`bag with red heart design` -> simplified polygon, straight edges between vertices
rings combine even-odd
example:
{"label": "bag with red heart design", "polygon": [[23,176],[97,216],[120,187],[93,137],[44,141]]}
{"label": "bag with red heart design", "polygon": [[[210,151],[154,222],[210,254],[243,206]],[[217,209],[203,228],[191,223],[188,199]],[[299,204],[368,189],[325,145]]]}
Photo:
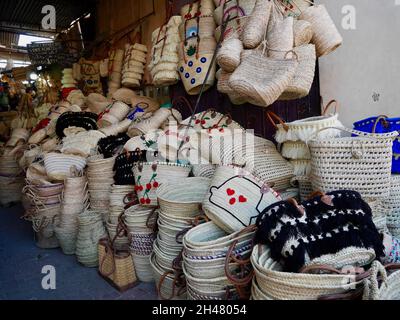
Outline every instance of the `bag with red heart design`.
{"label": "bag with red heart design", "polygon": [[238,231],[254,223],[258,215],[267,207],[272,204],[281,200],[278,194],[271,188],[248,172],[240,168],[233,166],[221,166],[217,168],[208,193],[203,203],[203,209],[207,216],[224,231],[231,233]]}

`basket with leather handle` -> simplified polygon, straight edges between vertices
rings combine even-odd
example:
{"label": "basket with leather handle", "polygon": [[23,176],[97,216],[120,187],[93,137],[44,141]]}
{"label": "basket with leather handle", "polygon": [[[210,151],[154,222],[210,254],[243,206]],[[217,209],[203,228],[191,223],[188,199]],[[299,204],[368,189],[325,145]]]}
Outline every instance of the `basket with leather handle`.
{"label": "basket with leather handle", "polygon": [[114,237],[111,241],[107,238],[100,239],[98,244],[99,262],[99,272],[102,277],[121,292],[128,290],[137,284],[137,279],[130,251],[128,247],[117,250],[114,245],[116,238],[122,236],[126,233],[126,229],[123,226],[121,218],[117,229],[118,229]]}

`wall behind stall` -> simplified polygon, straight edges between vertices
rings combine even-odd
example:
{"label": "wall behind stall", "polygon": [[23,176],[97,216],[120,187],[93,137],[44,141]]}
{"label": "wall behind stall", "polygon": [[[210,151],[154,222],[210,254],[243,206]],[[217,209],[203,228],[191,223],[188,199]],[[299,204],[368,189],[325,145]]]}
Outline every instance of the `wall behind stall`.
{"label": "wall behind stall", "polygon": [[[343,45],[329,56],[320,58],[320,78],[321,94],[325,102],[335,98],[341,103],[340,118],[346,126],[352,126],[353,122],[372,116],[383,114],[390,116],[400,116],[400,92],[399,88],[400,80],[400,60],[398,56],[399,49],[400,13],[400,0],[341,0],[329,1],[325,0],[316,2],[325,4],[344,39]],[[355,27],[355,29],[344,30],[342,26],[342,21],[345,26]]]}

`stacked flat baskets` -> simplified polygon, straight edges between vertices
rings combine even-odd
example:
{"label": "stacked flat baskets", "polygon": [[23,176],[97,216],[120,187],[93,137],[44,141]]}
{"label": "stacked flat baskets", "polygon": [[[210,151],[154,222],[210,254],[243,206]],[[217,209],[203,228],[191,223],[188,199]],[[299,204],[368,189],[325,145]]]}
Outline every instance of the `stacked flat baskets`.
{"label": "stacked flat baskets", "polygon": [[394,138],[398,136],[397,132],[382,134],[371,134],[353,130],[338,128],[338,129],[354,135],[357,137],[346,137],[346,136],[330,139],[326,139],[318,138],[318,131],[313,139],[309,143],[311,154],[311,164],[312,168],[311,176],[311,180],[313,188],[326,193],[337,190],[351,190],[358,191],[364,198],[384,198],[389,197],[392,161],[392,147]]}
{"label": "stacked flat baskets", "polygon": [[[239,294],[237,288],[227,275],[227,271],[231,274],[235,274],[241,269],[237,259],[248,259],[251,253],[252,239],[254,235],[254,231],[242,232],[236,232],[229,235],[212,222],[208,222],[192,228],[184,237],[183,240],[184,249],[183,254],[183,268],[187,283],[187,292],[189,300],[216,300],[239,299]],[[231,254],[237,258],[235,262],[230,260]],[[244,265],[248,272],[249,263]]]}
{"label": "stacked flat baskets", "polygon": [[105,237],[106,231],[104,227],[103,222],[102,214],[98,212],[91,210],[86,210],[78,216],[78,223],[79,223],[77,239],[76,244],[76,252],[77,260],[83,265],[87,267],[97,267],[99,262],[98,257],[98,244],[99,240]]}
{"label": "stacked flat baskets", "polygon": [[21,193],[24,183],[24,179],[21,174],[21,170],[15,157],[16,156],[3,154],[0,158],[0,206],[7,206],[21,201]]}
{"label": "stacked flat baskets", "polygon": [[400,175],[392,175],[391,180],[390,189],[390,193],[389,197],[385,198],[383,201],[383,208],[387,210],[387,225],[391,234],[396,237],[400,239]]}
{"label": "stacked flat baskets", "polygon": [[23,192],[30,201],[33,209],[30,212],[26,219],[32,222],[32,226],[35,232],[36,238],[36,245],[41,248],[47,248],[47,249],[59,247],[59,243],[56,237],[54,230],[61,207],[61,195],[63,190],[64,184],[60,183],[32,184],[28,179],[27,183],[23,190]]}
{"label": "stacked flat baskets", "polygon": [[156,237],[156,232],[154,231],[157,221],[157,217],[155,208],[148,207],[144,207],[140,205],[134,205],[125,210],[124,217],[125,224],[128,228],[131,241],[130,245],[131,253],[136,272],[137,278],[143,282],[150,282],[154,281],[153,274],[150,263],[150,257],[153,251],[153,244]]}
{"label": "stacked flat baskets", "polygon": [[55,228],[55,232],[61,248],[64,254],[69,255],[75,254],[76,245],[76,241],[78,233],[78,217],[80,213],[82,213],[88,204],[87,178],[84,176],[68,178],[64,181],[64,187],[59,218],[58,223]]}
{"label": "stacked flat baskets", "polygon": [[88,167],[87,172],[88,182],[88,186],[90,197],[90,207],[91,209],[102,213],[105,219],[108,214],[110,199],[109,201],[109,196],[112,186],[114,182],[113,176],[114,176],[113,168],[115,160],[114,156],[113,158],[103,159],[102,156],[93,156],[88,159]]}
{"label": "stacked flat baskets", "polygon": [[[160,298],[165,299],[180,298],[176,291],[176,284],[173,280],[179,278],[182,282],[179,289],[181,296],[185,294],[185,286],[182,272],[180,271],[181,263],[179,258],[183,249],[182,238],[185,232],[195,225],[197,221],[201,221],[202,214],[201,207],[201,203],[209,187],[210,180],[206,178],[187,178],[172,182],[164,183],[157,191],[157,195],[160,208],[158,222],[158,235],[154,245],[155,262],[158,266],[154,266],[153,269]],[[159,270],[163,270],[161,275]]]}
{"label": "stacked flat baskets", "polygon": [[354,275],[340,274],[312,274],[283,272],[280,264],[272,259],[269,250],[266,246],[260,246],[258,245],[254,247],[251,257],[251,262],[253,266],[255,274],[252,287],[252,296],[253,300],[318,300],[321,296],[344,293],[355,288],[356,285],[361,284],[356,282]]}

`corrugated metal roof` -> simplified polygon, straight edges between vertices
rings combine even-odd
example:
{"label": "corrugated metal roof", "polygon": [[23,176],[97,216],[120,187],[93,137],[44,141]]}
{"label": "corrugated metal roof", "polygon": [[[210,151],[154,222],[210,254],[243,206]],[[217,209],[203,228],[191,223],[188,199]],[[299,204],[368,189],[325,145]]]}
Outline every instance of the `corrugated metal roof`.
{"label": "corrugated metal roof", "polygon": [[14,45],[17,45],[19,40],[19,35],[16,33],[4,32],[0,32],[0,45],[7,46],[5,47],[10,48]]}
{"label": "corrugated metal roof", "polygon": [[0,29],[4,29],[8,27],[16,28],[20,28],[22,33],[24,28],[39,31],[41,28],[41,22],[44,15],[41,13],[43,6],[50,4],[54,6],[56,10],[56,16],[57,32],[68,27],[72,21],[78,18],[87,12],[94,11],[96,0],[83,1],[81,0],[54,0],[50,1],[46,0],[0,0],[0,18],[1,24]]}

